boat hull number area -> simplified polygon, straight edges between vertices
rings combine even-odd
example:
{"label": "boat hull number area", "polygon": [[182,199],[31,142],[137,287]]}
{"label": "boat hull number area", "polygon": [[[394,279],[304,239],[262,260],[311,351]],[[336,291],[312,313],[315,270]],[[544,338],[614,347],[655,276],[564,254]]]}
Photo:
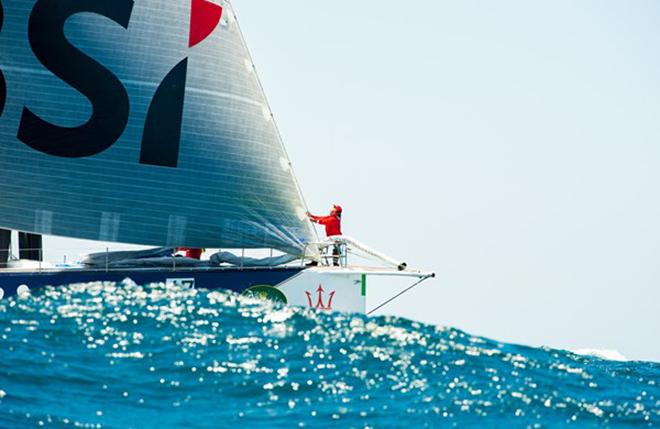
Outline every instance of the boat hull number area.
{"label": "boat hull number area", "polygon": [[167,278],[166,281],[166,287],[176,287],[186,289],[191,289],[195,288],[195,278]]}

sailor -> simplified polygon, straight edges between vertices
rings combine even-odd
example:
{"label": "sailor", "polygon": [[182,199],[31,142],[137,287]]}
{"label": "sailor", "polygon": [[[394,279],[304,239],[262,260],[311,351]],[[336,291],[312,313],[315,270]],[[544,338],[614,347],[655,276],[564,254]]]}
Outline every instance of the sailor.
{"label": "sailor", "polygon": [[178,249],[177,247],[177,252],[184,252],[185,257],[200,260],[204,249],[198,248],[179,247]]}
{"label": "sailor", "polygon": [[[307,212],[307,215],[311,221],[325,226],[326,236],[329,237],[338,236],[342,235],[341,229],[342,207],[336,204],[332,206],[329,216],[317,216]],[[333,263],[335,266],[339,266],[339,259],[341,252],[340,244],[335,244],[333,248]]]}

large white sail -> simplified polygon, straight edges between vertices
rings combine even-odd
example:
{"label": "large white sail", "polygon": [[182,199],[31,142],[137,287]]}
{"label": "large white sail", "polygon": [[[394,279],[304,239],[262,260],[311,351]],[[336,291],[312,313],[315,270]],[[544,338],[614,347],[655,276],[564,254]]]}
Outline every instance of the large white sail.
{"label": "large white sail", "polygon": [[32,232],[97,240],[156,245],[238,248],[272,247],[299,253],[316,237],[305,216],[305,205],[229,1],[193,0],[0,0],[0,147],[0,227]]}

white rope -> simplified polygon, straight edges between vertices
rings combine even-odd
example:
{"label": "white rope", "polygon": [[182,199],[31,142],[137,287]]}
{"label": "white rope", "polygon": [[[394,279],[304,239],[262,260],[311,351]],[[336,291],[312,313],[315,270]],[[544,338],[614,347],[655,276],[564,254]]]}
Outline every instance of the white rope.
{"label": "white rope", "polygon": [[350,246],[354,249],[358,250],[365,254],[366,256],[392,266],[401,271],[405,270],[407,267],[407,263],[399,261],[373,249],[351,237],[344,235],[340,236],[332,236],[327,238],[318,245],[322,249],[337,244],[341,244],[346,246]]}

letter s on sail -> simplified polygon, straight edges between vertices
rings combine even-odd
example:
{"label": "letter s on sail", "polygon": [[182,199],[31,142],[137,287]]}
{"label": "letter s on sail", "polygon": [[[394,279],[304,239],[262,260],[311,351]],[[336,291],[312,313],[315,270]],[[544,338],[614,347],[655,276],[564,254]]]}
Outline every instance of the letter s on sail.
{"label": "letter s on sail", "polygon": [[[0,69],[0,116],[2,116],[6,100],[7,92],[6,84],[4,76]],[[4,13],[3,6],[1,0],[0,1],[0,33],[2,30],[4,18]]]}
{"label": "letter s on sail", "polygon": [[29,19],[28,28],[28,36],[32,50],[37,58],[47,69],[88,98],[92,105],[91,118],[84,124],[74,128],[63,127],[50,123],[40,118],[26,107],[23,110],[18,132],[19,140],[34,149],[53,156],[76,158],[92,156],[104,151],[113,145],[122,134],[127,124],[129,113],[129,101],[126,89],[112,72],[72,45],[64,36],[64,25],[67,19],[75,14],[83,12],[95,13],[108,18],[127,29],[134,5],[133,0],[37,0]]}

